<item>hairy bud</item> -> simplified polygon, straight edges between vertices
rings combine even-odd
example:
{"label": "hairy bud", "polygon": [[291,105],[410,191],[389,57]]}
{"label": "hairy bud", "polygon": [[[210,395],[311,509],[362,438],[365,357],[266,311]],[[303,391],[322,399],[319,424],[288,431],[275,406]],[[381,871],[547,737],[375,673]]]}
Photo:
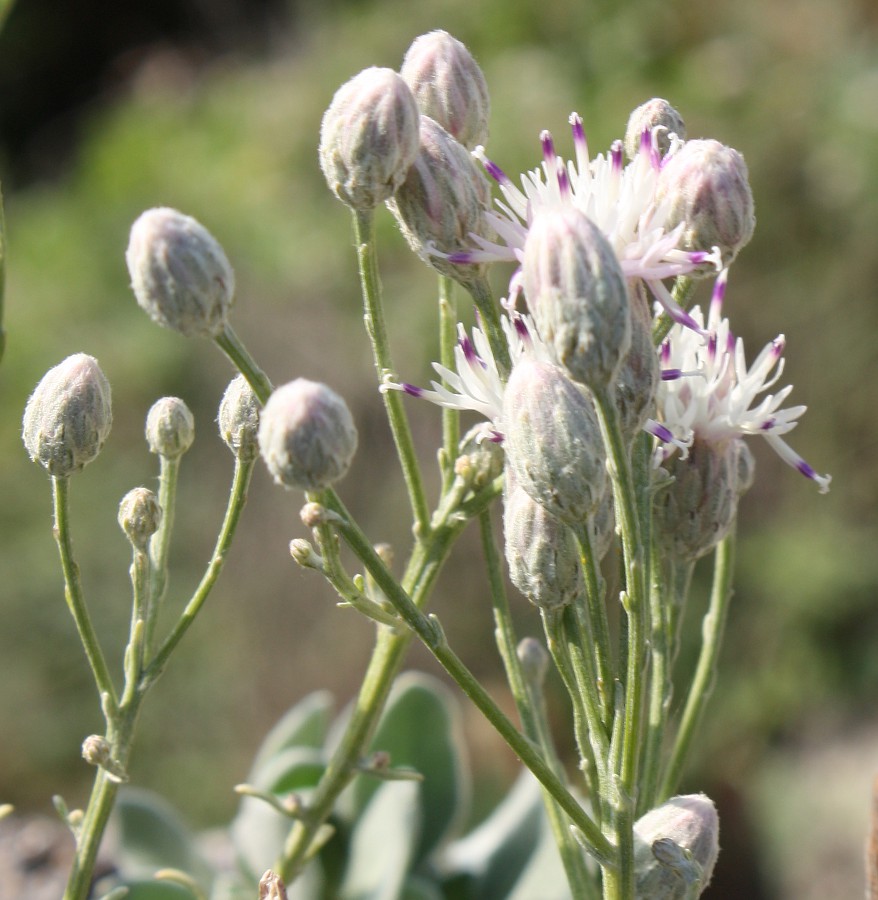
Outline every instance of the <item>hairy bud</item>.
{"label": "hairy bud", "polygon": [[345,475],[357,447],[357,432],[350,412],[344,400],[326,385],[301,378],[274,390],[263,410],[258,435],[260,452],[276,483],[292,488],[309,491],[325,488]]}
{"label": "hairy bud", "polygon": [[612,384],[622,359],[629,348],[631,327],[627,286],[614,250],[600,229],[577,209],[543,211],[534,219],[526,238],[522,268],[525,293],[540,334],[553,350],[557,361],[564,366],[575,380],[594,389]]}
{"label": "hairy bud", "polygon": [[660,129],[655,135],[659,151],[662,156],[666,155],[671,145],[670,137],[672,133],[682,140],[686,137],[684,122],[678,111],[665,100],[660,98],[653,98],[636,108],[629,117],[624,139],[624,148],[629,159],[634,159],[641,147],[644,133],[652,137],[655,128]]}
{"label": "hairy bud", "polygon": [[158,530],[162,516],[162,511],[156,496],[150,489],[139,487],[131,490],[125,495],[120,503],[118,514],[118,523],[135,549],[145,551],[151,537]]}
{"label": "hairy bud", "polygon": [[23,441],[32,461],[40,463],[52,476],[65,477],[81,469],[98,455],[109,434],[112,423],[111,392],[109,383],[94,357],[79,353],[71,356],[45,374],[28,400],[23,417]]}
{"label": "hairy bud", "polygon": [[191,446],[194,440],[194,418],[186,403],[181,399],[174,397],[164,397],[153,404],[147,415],[145,432],[148,445],[151,452],[173,460],[183,455]]}
{"label": "hairy bud", "polygon": [[[656,192],[657,201],[665,200],[669,204],[668,229],[684,222],[683,233],[679,248],[689,251],[710,251],[715,247],[719,248],[724,268],[751,239],[755,226],[754,204],[745,161],[739,152],[714,140],[690,140],[667,159],[659,175]],[[715,270],[712,264],[705,263],[703,274],[713,274]]]}
{"label": "hairy bud", "polygon": [[490,188],[482,170],[467,150],[440,125],[428,116],[420,116],[420,150],[404,182],[388,205],[413,251],[442,274],[451,277],[466,287],[484,276],[488,268],[485,263],[454,263],[454,255],[472,243],[471,233],[487,237],[493,234],[484,217],[490,202]]}
{"label": "hairy bud", "polygon": [[374,208],[392,196],[402,183],[418,152],[418,130],[419,112],[412,92],[400,75],[388,68],[371,67],[364,70],[339,87],[322,119],[319,149],[320,165],[330,190],[344,203],[355,210],[366,210]]}
{"label": "hairy bud", "polygon": [[158,324],[187,336],[197,335],[214,337],[222,332],[234,298],[235,286],[234,272],[221,245],[197,220],[171,208],[154,208],[143,213],[132,225],[126,259],[134,293],[139,305]]}
{"label": "hairy bud", "polygon": [[503,473],[504,459],[504,452],[501,444],[486,438],[483,426],[477,425],[472,427],[461,440],[459,445],[458,458],[455,465],[456,474],[467,478],[472,489],[478,490],[488,485]]}
{"label": "hairy bud", "polygon": [[233,453],[242,463],[251,462],[259,454],[258,435],[260,416],[260,405],[255,394],[244,376],[239,374],[229,383],[221,401],[218,414],[218,422],[220,437]]}
{"label": "hairy bud", "polygon": [[417,37],[405,55],[400,73],[411,89],[421,112],[437,122],[467,149],[471,150],[487,141],[490,104],[487,82],[482,71],[464,44],[443,30],[437,30]]}
{"label": "hairy bud", "polygon": [[560,520],[573,526],[585,521],[597,508],[606,486],[606,457],[592,400],[554,364],[527,358],[519,361],[514,368],[504,393],[503,418],[507,464],[519,486]]}
{"label": "hairy bud", "polygon": [[516,654],[520,663],[525,677],[536,687],[541,690],[548,672],[550,659],[547,650],[540,641],[533,637],[528,636],[522,639],[516,647]]}

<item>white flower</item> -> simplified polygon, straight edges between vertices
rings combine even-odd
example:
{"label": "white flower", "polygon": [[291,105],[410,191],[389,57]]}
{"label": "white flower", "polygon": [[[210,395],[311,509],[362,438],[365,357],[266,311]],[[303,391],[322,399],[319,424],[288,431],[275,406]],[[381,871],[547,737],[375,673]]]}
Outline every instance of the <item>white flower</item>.
{"label": "white flower", "polygon": [[[471,234],[475,248],[450,255],[451,261],[461,263],[507,260],[521,262],[526,235],[535,215],[547,208],[573,206],[586,214],[604,233],[615,250],[626,278],[642,279],[675,321],[694,327],[694,322],[673,300],[661,280],[687,274],[709,261],[720,267],[717,253],[689,252],[677,248],[682,236],[683,224],[667,229],[668,201],[655,202],[656,183],[663,161],[658,145],[659,129],[644,133],[639,152],[628,165],[623,165],[622,141],[615,141],[609,153],[590,161],[581,118],[575,113],[570,116],[576,159],[566,162],[556,154],[553,139],[547,130],[541,133],[543,160],[541,167],[521,175],[521,189],[478,147],[474,153],[484,164],[487,172],[498,182],[503,199],[496,199],[497,211],[488,212],[485,219],[498,235],[496,242]],[[683,144],[674,136],[666,160]]]}
{"label": "white flower", "polygon": [[[818,484],[822,494],[829,490],[830,476],[820,475],[786,443],[782,436],[793,430],[806,407],[802,405],[781,409],[792,389],[791,384],[772,394],[765,394],[781,377],[784,365],[782,355],[785,343],[783,335],[766,345],[753,363],[747,367],[742,338],[735,338],[721,312],[727,277],[726,269],[717,279],[706,325],[707,337],[687,328],[675,325],[660,350],[663,374],[657,397],[659,421],[647,428],[663,442],[659,450],[660,458],[667,458],[683,445],[697,439],[716,444],[747,435],[762,435],[784,461]],[[700,328],[704,328],[702,311],[697,306],[690,312]]]}

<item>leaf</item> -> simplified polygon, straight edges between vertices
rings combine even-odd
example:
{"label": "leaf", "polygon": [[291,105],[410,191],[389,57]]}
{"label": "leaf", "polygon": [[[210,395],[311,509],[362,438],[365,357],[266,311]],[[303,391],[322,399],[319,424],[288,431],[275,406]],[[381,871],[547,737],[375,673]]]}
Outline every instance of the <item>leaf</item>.
{"label": "leaf", "polygon": [[324,743],[329,725],[332,707],[332,695],[327,691],[317,691],[308,695],[287,711],[270,730],[260,745],[251,768],[251,779],[273,757],[285,749],[291,747],[301,747],[320,748]]}
{"label": "leaf", "polygon": [[128,892],[125,896],[125,900],[197,900],[196,895],[184,886],[174,883],[152,880],[139,880],[132,882],[126,882],[125,886]]}

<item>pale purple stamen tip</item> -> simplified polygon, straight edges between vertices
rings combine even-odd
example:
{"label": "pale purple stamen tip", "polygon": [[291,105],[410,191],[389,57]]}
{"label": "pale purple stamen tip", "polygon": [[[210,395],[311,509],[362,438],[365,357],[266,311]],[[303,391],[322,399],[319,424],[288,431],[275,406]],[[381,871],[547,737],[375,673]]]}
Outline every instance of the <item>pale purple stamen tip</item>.
{"label": "pale purple stamen tip", "polygon": [[586,143],[582,118],[577,114],[573,113],[570,117],[570,123],[572,127],[573,140],[575,145],[580,145],[584,147]]}
{"label": "pale purple stamen tip", "polygon": [[623,146],[621,141],[617,140],[613,142],[611,149],[611,154],[612,168],[615,174],[621,174],[623,167]]}
{"label": "pale purple stamen tip", "polygon": [[770,417],[761,423],[760,428],[761,431],[766,432],[773,430],[776,425],[777,421],[776,417]]}
{"label": "pale purple stamen tip", "polygon": [[468,363],[472,364],[478,357],[469,337],[465,334],[462,334],[458,342]]}
{"label": "pale purple stamen tip", "polygon": [[495,443],[503,443],[505,436],[500,432],[492,429],[488,438],[489,441]]}
{"label": "pale purple stamen tip", "polygon": [[447,261],[453,264],[460,265],[469,264],[473,262],[471,251],[457,251],[459,252],[452,253],[447,256]]}
{"label": "pale purple stamen tip", "polygon": [[412,384],[407,383],[403,383],[400,385],[403,391],[411,396],[419,398],[423,395],[423,389],[420,388]]}
{"label": "pale purple stamen tip", "polygon": [[728,269],[724,269],[717,278],[714,284],[711,301],[711,309],[714,314],[719,315],[724,301],[727,283],[728,273]]}
{"label": "pale purple stamen tip", "polygon": [[523,319],[519,316],[515,316],[513,322],[516,332],[521,340],[527,343],[531,343],[531,335]]}
{"label": "pale purple stamen tip", "polygon": [[669,340],[665,340],[661,346],[661,361],[664,367],[670,359],[671,355],[671,346]]}
{"label": "pale purple stamen tip", "polygon": [[804,459],[799,459],[795,464],[795,468],[806,477],[813,480],[819,480],[816,472]]}
{"label": "pale purple stamen tip", "polygon": [[671,443],[674,439],[674,435],[669,429],[660,423],[657,422],[653,422],[649,430],[657,438],[664,443]]}
{"label": "pale purple stamen tip", "polygon": [[717,343],[718,339],[716,333],[711,333],[708,340],[708,356],[711,362],[715,361],[717,354]]}
{"label": "pale purple stamen tip", "polygon": [[772,355],[776,361],[778,359],[782,356],[785,346],[785,338],[781,335],[772,341]]}
{"label": "pale purple stamen tip", "polygon": [[555,164],[556,154],[552,136],[549,131],[545,130],[540,133],[540,140],[542,147],[544,160],[551,166]]}
{"label": "pale purple stamen tip", "polygon": [[569,198],[571,195],[571,189],[567,171],[562,162],[558,159],[557,168],[557,180],[560,193],[563,198]]}
{"label": "pale purple stamen tip", "polygon": [[661,370],[661,381],[670,381],[680,379],[683,375],[682,369],[677,368],[669,368]]}
{"label": "pale purple stamen tip", "polygon": [[486,157],[482,161],[484,167],[489,176],[493,178],[497,182],[502,185],[510,185],[511,181],[502,169],[495,163]]}

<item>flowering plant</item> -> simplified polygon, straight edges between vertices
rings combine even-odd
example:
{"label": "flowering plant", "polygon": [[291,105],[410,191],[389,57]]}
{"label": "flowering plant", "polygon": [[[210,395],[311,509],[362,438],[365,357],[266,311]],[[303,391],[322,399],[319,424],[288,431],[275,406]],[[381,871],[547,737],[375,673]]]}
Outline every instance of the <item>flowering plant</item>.
{"label": "flowering plant", "polygon": [[[205,575],[183,612],[164,634],[160,630],[179,465],[194,436],[191,412],[178,398],[161,398],[147,418],[147,439],[160,464],[159,491],[135,488],[121,502],[118,520],[132,548],[132,611],[121,690],[108,666],[80,582],[70,535],[69,478],[98,455],[112,424],[110,386],[95,359],[76,353],[46,374],[26,405],[24,446],[52,477],[56,534],[69,605],[99,691],[106,731],[85,739],[82,756],[98,770],[86,811],[58,808],[77,842],[66,898],[88,897],[101,841],[114,804],[131,820],[149,806],[120,795],[144,697],[162,674],[220,574],[259,455],[278,484],[306,496],[301,518],[314,537],[290,543],[293,560],[327,579],[343,602],[376,623],[374,654],[353,707],[332,727],[320,698],[302,700],[262,745],[231,833],[241,865],[234,871],[206,871],[193,852],[155,882],[124,873],[108,895],[253,896],[260,869],[259,896],[443,896],[463,881],[474,896],[515,896],[536,869],[533,795],[474,834],[453,841],[461,791],[447,696],[423,678],[397,678],[411,640],[421,640],[534,776],[556,852],[540,875],[544,898],[552,871],[561,897],[697,898],[708,884],[718,850],[717,811],[706,796],[676,794],[710,692],[731,593],[736,513],[756,473],[745,437],[761,433],[784,460],[826,492],[830,477],[819,474],[785,443],[805,407],[783,407],[791,388],[767,394],[783,375],[783,337],[769,343],[751,364],[722,313],[729,268],[754,231],[753,203],[743,157],[713,140],[686,140],[681,116],[666,101],[652,100],[632,112],[624,139],[592,160],[580,117],[572,115],[575,160],[565,163],[544,131],[541,166],[514,183],[486,153],[489,97],[483,74],[464,46],[442,31],[416,39],[399,70],[368,68],[339,89],[322,120],[319,159],[330,190],[352,211],[367,334],[408,494],[415,543],[399,577],[387,550],[364,533],[335,490],[358,448],[356,423],[344,400],[329,386],[301,378],[275,389],[228,322],[235,297],[234,270],[218,242],[199,222],[170,208],[149,209],[134,223],[126,256],[136,301],[160,326],[213,340],[239,370],[219,407],[220,434],[236,458],[227,511]],[[374,233],[376,210],[386,204],[412,248],[438,274],[438,379],[426,390],[399,379],[386,333]],[[425,611],[440,570],[470,520],[479,524],[498,642],[520,724],[514,724],[450,646],[438,619]],[[697,559],[714,555],[714,576],[697,667],[691,674],[674,671],[680,625]],[[442,406],[441,487],[435,503],[429,499],[406,412],[406,394]],[[544,704],[543,685],[552,664],[569,695],[577,756],[574,770],[559,757]],[[509,609],[502,557],[512,583],[533,604],[545,638],[518,640]],[[456,284],[471,296],[479,322],[469,330],[458,320]],[[488,267],[513,263],[505,299],[493,295]],[[714,279],[709,313],[690,307],[696,282]],[[497,548],[494,507],[503,508],[503,554]],[[351,574],[341,553],[344,544],[365,571]],[[477,412],[480,422],[463,434],[461,412]],[[159,830],[169,831],[168,816],[149,808]],[[672,685],[686,684],[678,712]],[[508,861],[518,851],[535,869]]]}

